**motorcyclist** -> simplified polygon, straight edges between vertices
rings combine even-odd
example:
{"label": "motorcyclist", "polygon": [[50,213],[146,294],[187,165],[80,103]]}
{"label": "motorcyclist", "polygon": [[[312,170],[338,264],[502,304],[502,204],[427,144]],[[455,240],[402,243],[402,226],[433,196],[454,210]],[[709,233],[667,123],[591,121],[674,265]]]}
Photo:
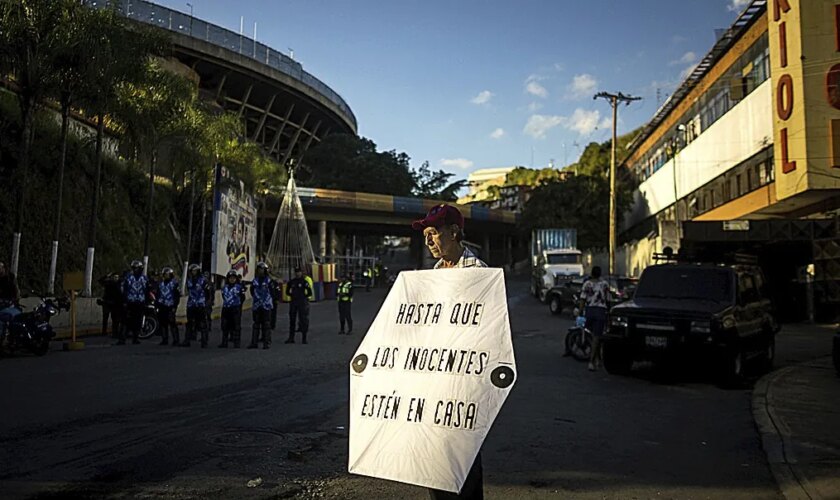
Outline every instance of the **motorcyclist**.
{"label": "motorcyclist", "polygon": [[179,333],[176,321],[176,313],[181,297],[180,285],[178,281],[175,277],[173,268],[169,267],[164,267],[161,272],[161,279],[157,284],[157,291],[155,299],[155,303],[157,311],[158,321],[162,339],[159,345],[168,345],[170,331],[172,335],[172,345],[176,347],[179,343]]}
{"label": "motorcyclist", "polygon": [[232,269],[226,274],[226,281],[221,290],[222,303],[221,319],[222,341],[218,348],[227,348],[230,340],[233,344],[233,348],[240,348],[242,306],[245,300],[246,286],[241,283],[240,277],[236,271]]}
{"label": "motorcyclist", "polygon": [[189,347],[191,340],[196,340],[196,332],[200,335],[201,344],[202,348],[206,348],[208,339],[207,311],[206,307],[207,301],[208,284],[198,264],[191,264],[188,269],[188,274],[187,281],[185,285],[188,299],[187,304],[187,324],[184,341],[180,345],[184,347]]}
{"label": "motorcyclist", "polygon": [[122,329],[120,329],[117,345],[125,345],[125,330],[129,330],[132,335],[132,344],[140,344],[139,336],[142,325],[142,321],[145,310],[145,306],[149,296],[150,288],[150,281],[148,277],[143,274],[144,264],[138,260],[133,260],[130,266],[131,270],[123,279],[122,288],[126,314],[126,329]]}
{"label": "motorcyclist", "polygon": [[263,341],[263,349],[269,349],[271,345],[271,338],[270,317],[273,304],[274,284],[268,273],[270,267],[264,262],[259,262],[256,268],[255,277],[251,284],[251,295],[253,299],[253,325],[251,341],[248,347],[250,349],[257,348],[260,341]]}
{"label": "motorcyclist", "polygon": [[7,270],[5,263],[0,260],[0,349],[3,348],[6,332],[7,324],[16,316],[22,312],[19,306],[20,298],[20,294],[15,275]]}

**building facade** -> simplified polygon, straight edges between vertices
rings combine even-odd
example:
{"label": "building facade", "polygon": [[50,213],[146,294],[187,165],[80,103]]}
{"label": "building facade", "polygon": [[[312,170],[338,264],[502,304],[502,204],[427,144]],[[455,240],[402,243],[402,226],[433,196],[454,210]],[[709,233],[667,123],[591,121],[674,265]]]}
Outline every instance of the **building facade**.
{"label": "building facade", "polygon": [[[631,210],[624,216],[617,264],[619,272],[637,276],[663,248],[718,255],[731,251],[755,254],[772,273],[776,288],[816,282],[817,301],[840,300],[840,249],[837,245],[837,219],[840,203],[840,3],[833,0],[753,0],[631,144],[625,165],[638,181]],[[808,227],[798,233],[791,227]]]}

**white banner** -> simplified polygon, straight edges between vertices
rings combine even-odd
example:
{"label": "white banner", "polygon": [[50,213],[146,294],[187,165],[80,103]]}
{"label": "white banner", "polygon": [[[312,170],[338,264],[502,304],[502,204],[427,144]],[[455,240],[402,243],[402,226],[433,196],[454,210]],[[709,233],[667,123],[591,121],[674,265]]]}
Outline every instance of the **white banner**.
{"label": "white banner", "polygon": [[215,226],[214,235],[214,258],[211,263],[211,273],[224,276],[230,269],[234,269],[247,281],[252,280],[254,275],[256,254],[257,208],[253,196],[245,190],[244,183],[235,179],[227,178],[223,169],[222,175],[225,179],[225,185],[218,188],[214,217]]}
{"label": "white banner", "polygon": [[460,491],[476,456],[516,378],[516,369],[509,322],[503,273],[501,269],[469,268],[405,272],[401,272],[350,364],[350,413],[349,472],[454,492]]}

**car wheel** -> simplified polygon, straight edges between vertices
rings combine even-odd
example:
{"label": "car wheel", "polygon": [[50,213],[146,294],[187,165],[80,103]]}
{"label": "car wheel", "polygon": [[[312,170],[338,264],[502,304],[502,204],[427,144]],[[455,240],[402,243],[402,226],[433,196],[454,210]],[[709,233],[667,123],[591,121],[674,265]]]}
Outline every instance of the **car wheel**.
{"label": "car wheel", "polygon": [[608,373],[616,375],[625,375],[630,373],[633,362],[633,358],[631,354],[621,351],[619,347],[609,342],[604,342],[602,354],[604,368]]}
{"label": "car wheel", "polygon": [[765,349],[761,357],[761,364],[760,368],[762,373],[767,373],[772,371],[774,363],[775,355],[775,336],[771,334],[765,347]]}
{"label": "car wheel", "polygon": [[732,349],[723,355],[720,364],[719,382],[721,386],[728,388],[738,388],[743,384],[745,364],[745,357],[743,352],[739,349]]}
{"label": "car wheel", "polygon": [[561,314],[562,310],[562,303],[560,297],[556,295],[552,295],[549,301],[549,309],[552,314],[557,315]]}

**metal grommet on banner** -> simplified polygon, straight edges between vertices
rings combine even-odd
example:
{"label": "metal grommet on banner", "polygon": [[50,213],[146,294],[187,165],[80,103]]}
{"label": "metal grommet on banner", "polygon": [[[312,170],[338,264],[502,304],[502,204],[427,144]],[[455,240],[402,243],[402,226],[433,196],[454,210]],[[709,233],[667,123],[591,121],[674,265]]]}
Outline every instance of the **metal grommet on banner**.
{"label": "metal grommet on banner", "polygon": [[492,384],[499,388],[504,389],[513,384],[515,377],[514,371],[510,367],[504,366],[500,366],[493,370],[490,377]]}
{"label": "metal grommet on banner", "polygon": [[368,363],[368,357],[364,354],[360,354],[354,358],[352,364],[352,368],[356,373],[360,373],[364,371]]}

